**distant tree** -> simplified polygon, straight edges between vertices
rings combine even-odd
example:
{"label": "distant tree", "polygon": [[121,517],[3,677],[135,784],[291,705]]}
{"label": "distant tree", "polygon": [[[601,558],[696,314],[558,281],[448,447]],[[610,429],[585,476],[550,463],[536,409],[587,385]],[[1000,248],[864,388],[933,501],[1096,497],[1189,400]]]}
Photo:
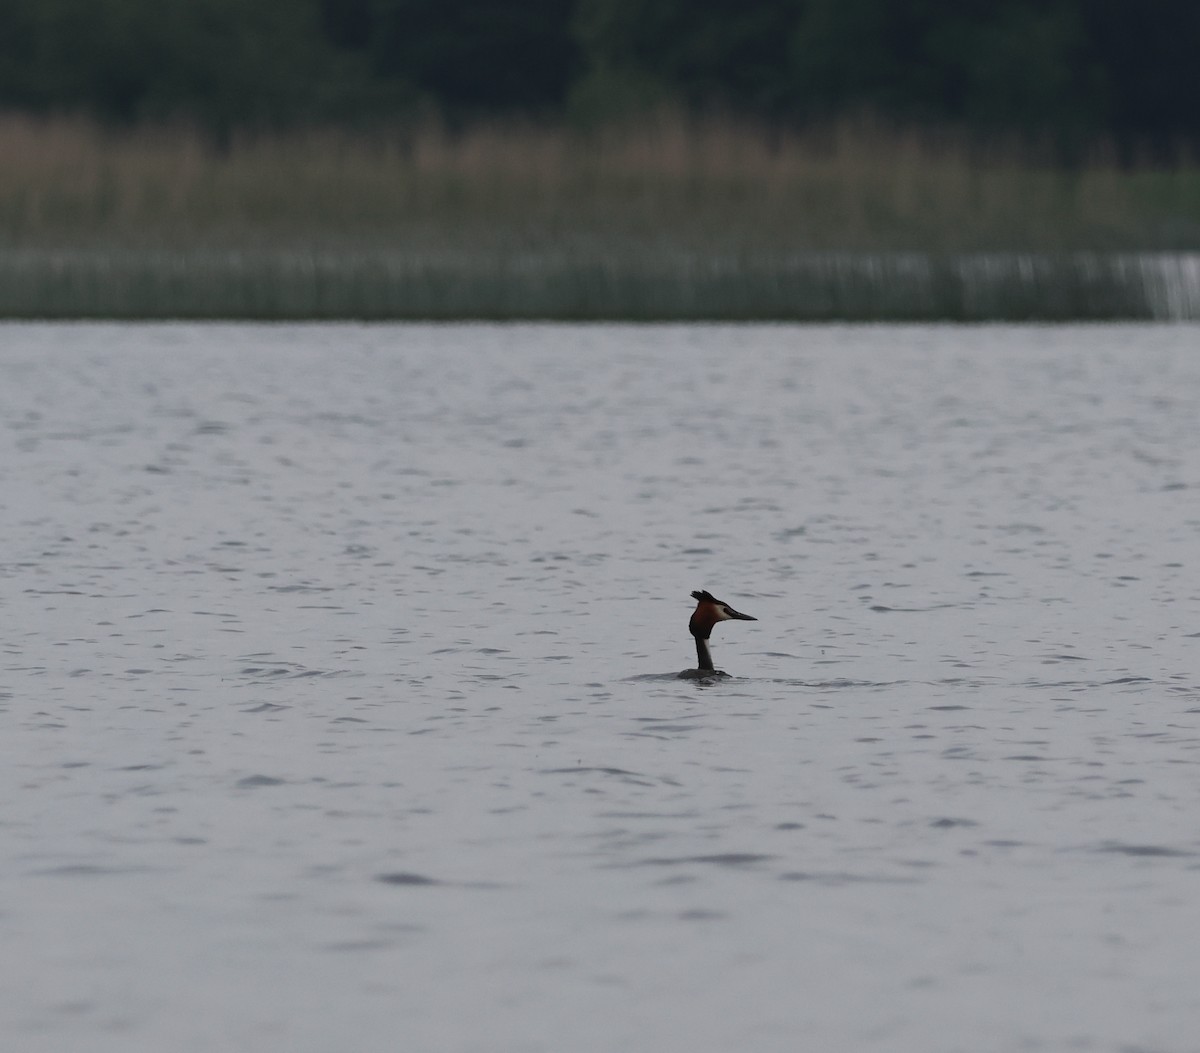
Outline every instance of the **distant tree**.
{"label": "distant tree", "polygon": [[903,120],[957,122],[989,130],[1003,129],[1033,133],[1074,124],[1095,128],[1102,118],[1102,103],[1097,99],[1098,79],[1084,61],[1085,45],[1076,0],[958,0],[953,4],[932,0],[915,0],[901,5],[878,0],[810,0],[792,43],[793,99],[804,112],[842,112],[848,109],[868,109]]}
{"label": "distant tree", "polygon": [[1143,145],[1169,156],[1182,140],[1190,140],[1194,149],[1200,138],[1200,5],[1193,0],[1091,0],[1080,7],[1089,61],[1102,74],[1105,87],[1105,125],[1129,151]]}
{"label": "distant tree", "polygon": [[669,98],[697,108],[720,107],[771,118],[809,120],[866,112],[901,122],[959,124],[985,134],[1053,135],[1058,142],[1110,132],[1129,154],[1146,147],[1168,156],[1181,141],[1200,145],[1200,3],[1195,0],[0,0],[0,108],[48,112],[85,110],[111,121],[182,118],[202,123],[222,137],[237,127],[372,119],[408,108],[419,98],[460,116],[516,111],[554,114],[584,98],[595,119]]}
{"label": "distant tree", "polygon": [[340,117],[371,95],[366,63],[340,50],[322,35],[317,0],[40,0],[36,4],[15,0],[0,0],[0,105],[19,105],[41,110],[87,110],[114,121],[184,118],[197,121],[222,134],[235,127]]}
{"label": "distant tree", "polygon": [[362,50],[369,47],[375,24],[373,0],[320,0],[320,22],[323,33],[330,42],[339,47],[354,50]]}
{"label": "distant tree", "polygon": [[577,69],[578,51],[569,29],[573,0],[370,0],[370,46],[376,71],[384,76],[405,78],[447,107],[471,110],[544,109],[559,106]]}
{"label": "distant tree", "polygon": [[771,110],[784,101],[788,82],[789,45],[805,3],[757,0],[578,0],[573,27],[591,73],[656,82],[683,100],[699,106],[721,105],[753,110]]}
{"label": "distant tree", "polygon": [[41,109],[47,104],[47,78],[38,75],[38,55],[42,46],[43,30],[41,14],[38,5],[10,0],[0,0],[0,103],[9,108]]}
{"label": "distant tree", "polygon": [[349,55],[342,54],[322,34],[317,0],[189,0],[161,6],[171,11],[162,44],[170,59],[144,100],[145,111],[157,115],[191,111],[209,125],[221,129],[244,125],[267,125],[339,118],[347,85],[363,86],[366,75]]}

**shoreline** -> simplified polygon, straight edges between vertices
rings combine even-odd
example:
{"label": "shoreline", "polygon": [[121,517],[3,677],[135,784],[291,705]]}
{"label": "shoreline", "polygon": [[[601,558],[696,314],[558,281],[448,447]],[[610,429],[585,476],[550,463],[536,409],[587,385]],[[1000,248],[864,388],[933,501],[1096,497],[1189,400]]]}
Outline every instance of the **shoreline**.
{"label": "shoreline", "polygon": [[1044,322],[1141,320],[1180,322],[1200,320],[1200,252],[960,253],[884,252],[714,253],[671,251],[591,254],[531,250],[476,253],[312,250],[0,249],[0,318],[11,320],[303,320],[547,321]]}

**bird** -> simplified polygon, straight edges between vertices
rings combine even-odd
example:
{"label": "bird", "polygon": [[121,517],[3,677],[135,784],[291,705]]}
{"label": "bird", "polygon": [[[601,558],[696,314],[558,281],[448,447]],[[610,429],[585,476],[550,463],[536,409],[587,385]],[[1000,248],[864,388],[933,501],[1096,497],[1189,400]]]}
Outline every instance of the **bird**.
{"label": "bird", "polygon": [[689,679],[711,679],[730,676],[723,671],[714,668],[707,642],[713,627],[718,621],[731,620],[757,621],[757,618],[739,612],[707,591],[700,590],[690,593],[698,602],[689,622],[689,630],[695,640],[699,668],[684,670],[678,674],[678,678]]}

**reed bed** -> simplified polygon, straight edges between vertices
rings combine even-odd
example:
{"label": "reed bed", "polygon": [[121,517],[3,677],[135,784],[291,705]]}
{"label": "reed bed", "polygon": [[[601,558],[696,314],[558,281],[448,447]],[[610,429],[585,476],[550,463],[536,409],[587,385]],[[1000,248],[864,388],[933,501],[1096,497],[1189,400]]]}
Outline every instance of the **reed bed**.
{"label": "reed bed", "polygon": [[848,124],[808,133],[786,133],[728,120],[694,121],[662,114],[637,123],[593,129],[492,124],[455,131],[431,122],[356,133],[331,129],[236,137],[221,150],[189,128],[106,129],[81,121],[0,117],[0,313],[7,316],[502,317],[1192,317],[1194,252],[1200,249],[1200,165],[1119,167],[1103,150],[1068,170],[1011,147],[983,149],[964,138]]}
{"label": "reed bed", "polygon": [[589,259],[544,253],[428,256],[381,252],[283,252],[124,250],[19,250],[0,254],[0,317],[49,318],[439,319],[671,320],[1040,321],[1143,319],[1180,321],[1200,319],[1200,254],[931,255],[908,253],[815,253],[786,257],[645,256]]}

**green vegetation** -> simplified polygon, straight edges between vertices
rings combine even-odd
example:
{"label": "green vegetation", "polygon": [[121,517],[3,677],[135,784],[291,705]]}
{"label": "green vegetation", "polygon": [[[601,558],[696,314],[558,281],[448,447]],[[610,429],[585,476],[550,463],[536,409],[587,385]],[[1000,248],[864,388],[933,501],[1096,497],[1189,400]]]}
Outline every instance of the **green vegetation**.
{"label": "green vegetation", "polygon": [[1200,141],[1200,64],[1195,61],[1200,9],[1192,0],[966,0],[941,4],[922,0],[402,0],[0,0],[0,109],[47,114],[86,114],[117,122],[184,120],[224,140],[237,129],[389,121],[431,108],[455,121],[515,113],[559,120],[602,120],[671,102],[693,113],[727,110],[791,128],[868,112],[890,125],[957,126],[980,136],[1052,137],[1067,158],[1104,136],[1128,154],[1144,146],[1168,157],[1180,142]]}
{"label": "green vegetation", "polygon": [[1146,255],[1200,251],[1200,63],[1194,62],[1200,7],[1189,0],[968,0],[955,4],[880,0],[250,0],[0,0],[0,314],[507,317],[1114,317],[1195,313],[1191,256],[1146,263]]}
{"label": "green vegetation", "polygon": [[90,123],[7,118],[0,127],[0,247],[394,251],[427,254],[553,253],[615,259],[644,252],[746,257],[813,251],[1022,252],[1200,250],[1200,165],[1124,167],[1102,154],[1072,170],[1038,163],[1018,150],[983,155],[966,142],[842,125],[826,133],[782,134],[732,120],[700,122],[667,115],[589,131],[495,123],[453,132],[434,124],[370,134],[310,130],[240,137],[218,150],[204,136],[178,129],[104,130]]}
{"label": "green vegetation", "polygon": [[1179,320],[1200,318],[1197,257],[1002,254],[938,257],[921,254],[810,254],[744,260],[646,254],[634,258],[596,259],[538,254],[433,256],[385,253],[92,251],[33,250],[0,254],[0,318],[173,318],[328,319],[781,320],[1040,321],[1138,319]]}
{"label": "green vegetation", "polygon": [[668,115],[589,131],[495,123],[454,132],[433,124],[373,134],[310,130],[236,137],[219,149],[205,136],[178,129],[105,130],[87,122],[0,120],[0,264],[0,315],[146,317],[970,318],[1183,317],[1198,311],[1185,280],[1187,262],[1147,263],[1143,254],[1200,248],[1200,167],[1124,168],[1101,156],[1071,171],[1035,163],[1018,151],[984,157],[968,143],[843,126],[825,133],[786,136],[732,121],[699,122]]}

